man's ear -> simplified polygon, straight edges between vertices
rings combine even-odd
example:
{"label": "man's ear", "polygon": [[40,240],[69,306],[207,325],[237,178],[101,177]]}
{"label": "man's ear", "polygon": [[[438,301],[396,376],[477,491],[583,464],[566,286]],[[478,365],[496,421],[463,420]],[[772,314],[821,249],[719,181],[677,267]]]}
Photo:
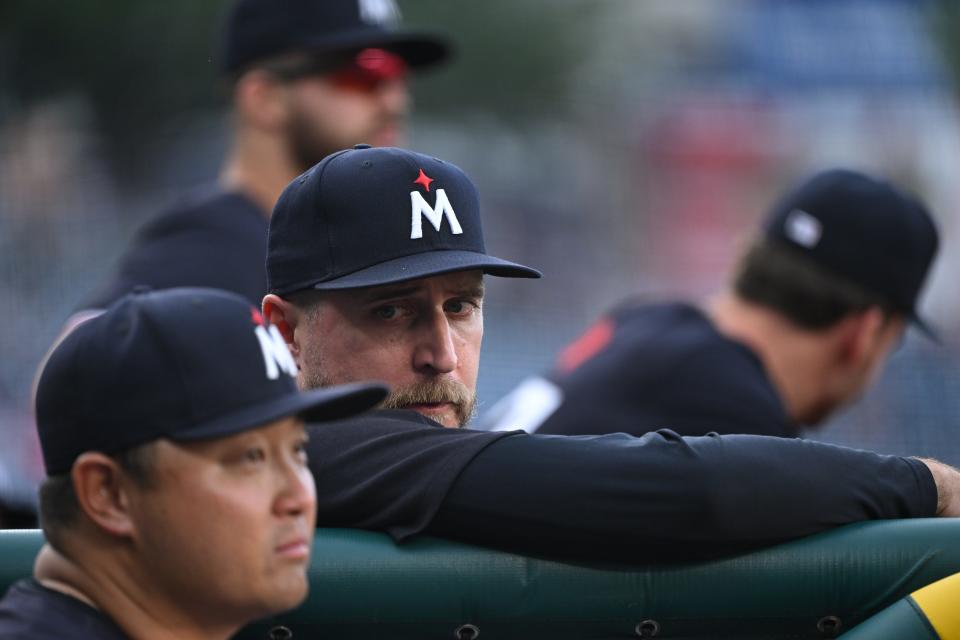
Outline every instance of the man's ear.
{"label": "man's ear", "polygon": [[245,73],[237,80],[233,89],[234,105],[239,118],[244,122],[264,131],[276,131],[285,127],[289,117],[289,104],[288,87],[266,71],[258,69],[254,69]]}
{"label": "man's ear", "polygon": [[79,506],[86,515],[96,526],[110,534],[120,537],[131,537],[135,532],[135,527],[129,510],[130,498],[127,491],[128,483],[124,483],[124,475],[117,462],[108,456],[98,452],[85,452],[75,461],[71,471],[71,477]]}
{"label": "man's ear", "polygon": [[844,365],[860,368],[863,364],[874,357],[877,349],[882,340],[883,332],[887,322],[887,315],[878,307],[871,307],[863,311],[849,314],[840,321],[836,327],[838,346],[838,357]]}
{"label": "man's ear", "polygon": [[269,294],[264,297],[262,304],[262,313],[269,323],[277,327],[295,359],[299,356],[299,349],[296,339],[296,331],[302,315],[299,309],[292,303],[274,294]]}

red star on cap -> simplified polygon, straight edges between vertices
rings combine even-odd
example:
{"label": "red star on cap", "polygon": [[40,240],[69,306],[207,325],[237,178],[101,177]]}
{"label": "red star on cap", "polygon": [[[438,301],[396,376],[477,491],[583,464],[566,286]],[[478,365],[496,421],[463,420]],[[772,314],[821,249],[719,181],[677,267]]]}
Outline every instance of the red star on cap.
{"label": "red star on cap", "polygon": [[421,184],[428,193],[430,190],[430,185],[434,180],[426,175],[421,167],[417,179],[413,181],[416,184]]}
{"label": "red star on cap", "polygon": [[264,326],[264,320],[262,314],[255,308],[251,307],[251,318],[253,323],[260,326]]}

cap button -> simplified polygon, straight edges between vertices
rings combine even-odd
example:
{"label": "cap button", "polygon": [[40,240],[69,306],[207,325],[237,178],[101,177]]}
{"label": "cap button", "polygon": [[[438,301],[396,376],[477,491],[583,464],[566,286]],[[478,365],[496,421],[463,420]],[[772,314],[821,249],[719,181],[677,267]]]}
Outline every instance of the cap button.
{"label": "cap button", "polygon": [[137,284],[132,288],[131,293],[139,295],[152,292],[153,288],[149,285],[145,284]]}
{"label": "cap button", "polygon": [[354,145],[353,149],[358,150],[367,149],[371,148],[371,144],[362,143]]}

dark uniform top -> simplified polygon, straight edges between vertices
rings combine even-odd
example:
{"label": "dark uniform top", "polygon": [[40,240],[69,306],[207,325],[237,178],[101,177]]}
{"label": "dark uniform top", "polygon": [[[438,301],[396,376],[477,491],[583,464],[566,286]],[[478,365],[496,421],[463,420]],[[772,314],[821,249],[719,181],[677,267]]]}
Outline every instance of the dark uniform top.
{"label": "dark uniform top", "polygon": [[13,584],[0,602],[0,638],[12,640],[61,640],[67,638],[106,640],[127,640],[128,636],[104,613],[71,596],[46,588],[33,579],[26,579]]}
{"label": "dark uniform top", "polygon": [[919,461],[802,440],[740,435],[683,438],[667,430],[642,435],[562,436],[445,428],[411,411],[378,411],[355,418],[312,426],[308,454],[318,489],[318,526],[359,528],[386,531],[399,541],[421,533],[517,552],[570,559],[649,562],[709,557],[780,542],[859,520],[934,516],[938,494],[929,470]]}
{"label": "dark uniform top", "polygon": [[208,287],[228,290],[243,295],[258,309],[267,290],[265,266],[268,218],[256,204],[240,193],[217,191],[193,195],[148,222],[138,231],[110,281],[83,305],[82,309],[104,309],[138,285],[147,285],[154,289],[163,289],[181,286]]}
{"label": "dark uniform top", "polygon": [[694,436],[714,432],[796,437],[801,428],[788,416],[783,403],[756,353],[745,345],[720,333],[699,308],[683,303],[653,304],[631,303],[620,306],[603,317],[560,355],[556,368],[541,383],[555,387],[554,405],[519,424],[515,417],[517,407],[529,408],[541,401],[528,383],[502,401],[482,424],[483,428],[516,429],[555,434],[594,434],[621,431],[637,435],[660,428],[668,428],[680,434]]}

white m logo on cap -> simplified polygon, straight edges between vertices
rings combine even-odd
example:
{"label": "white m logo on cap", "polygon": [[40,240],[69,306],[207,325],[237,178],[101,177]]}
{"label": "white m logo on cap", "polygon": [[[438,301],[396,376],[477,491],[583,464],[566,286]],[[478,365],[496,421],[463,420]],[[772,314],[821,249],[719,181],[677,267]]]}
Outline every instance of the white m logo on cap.
{"label": "white m logo on cap", "polygon": [[423,237],[422,228],[422,217],[426,217],[430,222],[436,231],[440,231],[441,223],[445,215],[453,234],[457,235],[463,232],[452,206],[443,189],[439,187],[436,191],[436,203],[434,207],[430,206],[418,191],[410,191],[411,205],[411,232],[410,239],[419,239]]}
{"label": "white m logo on cap", "polygon": [[260,344],[268,379],[278,379],[280,369],[292,377],[297,376],[297,369],[296,364],[283,338],[276,327],[272,325],[265,327],[259,324],[254,330]]}
{"label": "white m logo on cap", "polygon": [[800,245],[811,249],[818,244],[822,236],[823,230],[821,222],[816,218],[807,212],[800,209],[794,209],[788,215],[785,221],[785,232],[788,237],[795,242]]}
{"label": "white m logo on cap", "polygon": [[400,19],[400,12],[394,0],[359,0],[359,11],[361,20],[369,24],[386,25],[392,25],[398,23]]}

